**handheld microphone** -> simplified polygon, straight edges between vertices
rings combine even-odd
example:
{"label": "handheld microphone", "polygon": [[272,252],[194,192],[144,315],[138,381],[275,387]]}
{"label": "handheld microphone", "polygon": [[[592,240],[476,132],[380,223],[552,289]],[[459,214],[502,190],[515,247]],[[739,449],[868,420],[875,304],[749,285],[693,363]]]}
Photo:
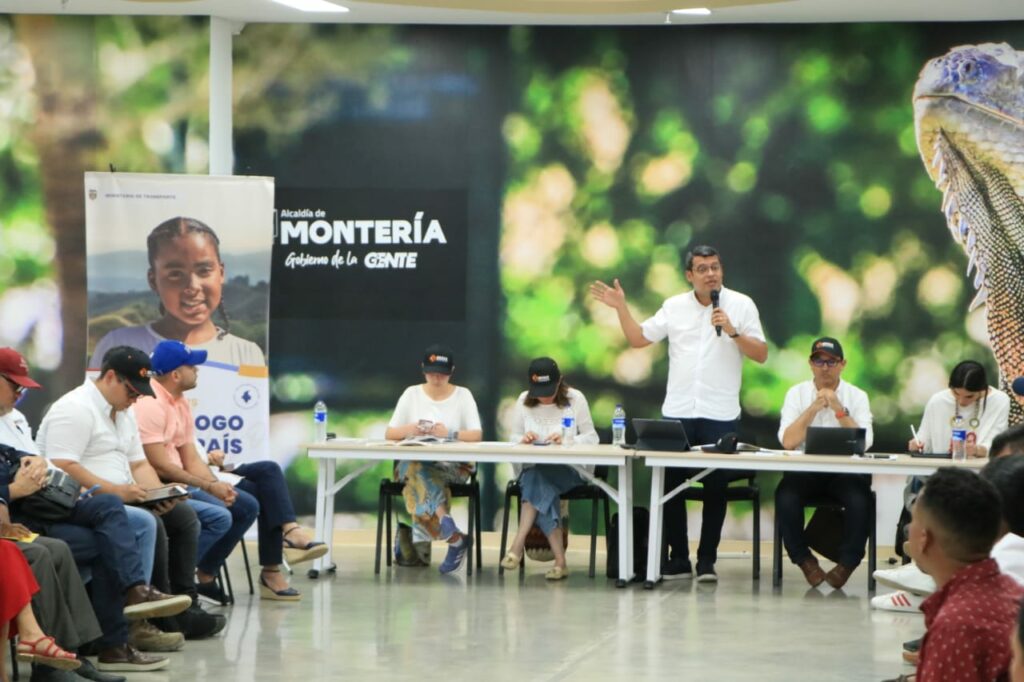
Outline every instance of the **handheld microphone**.
{"label": "handheld microphone", "polygon": [[1015,379],[1012,383],[1012,388],[1013,392],[1019,396],[1024,397],[1024,376]]}
{"label": "handheld microphone", "polygon": [[[710,296],[713,309],[719,309],[720,290],[714,289],[710,291]],[[722,325],[716,325],[715,328],[717,336],[720,337],[722,332]],[[1024,384],[1024,381],[1021,382]]]}

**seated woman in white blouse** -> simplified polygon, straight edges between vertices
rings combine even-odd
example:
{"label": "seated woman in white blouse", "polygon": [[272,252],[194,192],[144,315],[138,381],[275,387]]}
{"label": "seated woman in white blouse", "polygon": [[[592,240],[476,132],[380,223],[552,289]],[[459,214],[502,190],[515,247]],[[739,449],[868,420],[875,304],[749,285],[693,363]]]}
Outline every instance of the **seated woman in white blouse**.
{"label": "seated woman in white blouse", "polygon": [[[570,387],[561,375],[556,363],[552,358],[542,357],[531,361],[528,373],[529,389],[518,396],[512,426],[512,440],[526,444],[561,444],[561,421],[566,407],[570,407],[574,413],[576,431],[575,442],[586,444],[598,444],[599,438],[594,426],[587,401],[581,392]],[[548,538],[554,557],[555,566],[544,575],[548,580],[560,580],[568,577],[561,527],[560,495],[585,482],[583,477],[569,465],[526,464],[519,476],[522,499],[522,508],[517,533],[501,563],[506,570],[516,569],[522,560],[527,534],[535,523]]]}
{"label": "seated woman in white blouse", "polygon": [[[425,379],[424,383],[408,387],[402,394],[385,434],[386,439],[399,440],[416,436],[429,435],[444,439],[463,441],[481,441],[482,435],[481,424],[475,399],[467,388],[449,382],[455,366],[452,349],[435,344],[425,351],[421,367]],[[471,465],[440,462],[399,461],[396,467],[396,480],[404,481],[403,497],[418,535],[448,542],[449,548],[445,559],[439,568],[441,573],[450,573],[460,567],[471,546],[472,538],[458,529],[450,514],[450,483],[465,483],[472,472]]]}

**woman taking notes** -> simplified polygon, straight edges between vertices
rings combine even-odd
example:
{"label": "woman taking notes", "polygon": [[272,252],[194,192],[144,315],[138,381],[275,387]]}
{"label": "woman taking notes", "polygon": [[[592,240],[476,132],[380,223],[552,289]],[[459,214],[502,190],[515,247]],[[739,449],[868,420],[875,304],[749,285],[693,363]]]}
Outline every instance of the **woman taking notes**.
{"label": "woman taking notes", "polygon": [[[480,441],[483,436],[476,402],[468,389],[451,383],[454,364],[451,348],[435,345],[425,351],[421,367],[425,379],[424,383],[408,387],[402,394],[385,434],[386,439],[401,440],[425,436],[456,441]],[[408,510],[419,533],[435,540],[445,540],[450,545],[446,557],[439,569],[443,575],[459,569],[473,539],[460,531],[449,514],[450,502],[449,483],[465,483],[472,472],[471,465],[440,462],[399,461],[396,467],[396,480],[405,481],[403,496]]]}
{"label": "woman taking notes", "polygon": [[[512,441],[536,445],[561,443],[562,416],[568,406],[573,411],[576,431],[574,442],[585,444],[599,443],[587,401],[581,392],[570,387],[561,375],[556,363],[552,358],[542,357],[531,361],[528,373],[529,389],[520,394],[516,404],[512,428]],[[522,493],[522,509],[516,536],[501,563],[506,570],[516,569],[522,560],[526,538],[531,528],[535,523],[547,537],[554,555],[555,566],[546,573],[547,580],[560,580],[568,577],[562,534],[560,508],[560,495],[585,482],[584,478],[569,465],[526,464],[518,477]]]}

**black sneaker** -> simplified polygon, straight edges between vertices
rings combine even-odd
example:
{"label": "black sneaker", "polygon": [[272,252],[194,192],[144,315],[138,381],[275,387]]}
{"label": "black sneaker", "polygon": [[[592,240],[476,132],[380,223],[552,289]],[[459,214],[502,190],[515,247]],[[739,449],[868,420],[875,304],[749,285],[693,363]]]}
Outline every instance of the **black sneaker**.
{"label": "black sneaker", "polygon": [[696,582],[701,583],[714,583],[718,581],[718,577],[715,571],[713,563],[702,562],[698,561],[697,566],[697,571]]}
{"label": "black sneaker", "polygon": [[692,565],[688,558],[679,559],[673,558],[668,561],[662,568],[661,575],[663,580],[667,581],[672,580],[689,579],[693,577],[693,572]]}
{"label": "black sneaker", "polygon": [[126,677],[119,675],[101,672],[97,669],[88,658],[80,656],[81,666],[75,671],[78,676],[95,682],[126,682]]}
{"label": "black sneaker", "polygon": [[157,627],[165,632],[181,632],[187,640],[203,639],[218,634],[226,625],[226,617],[220,614],[211,614],[201,608],[199,604],[195,603],[185,611],[171,618],[154,619],[153,622]]}

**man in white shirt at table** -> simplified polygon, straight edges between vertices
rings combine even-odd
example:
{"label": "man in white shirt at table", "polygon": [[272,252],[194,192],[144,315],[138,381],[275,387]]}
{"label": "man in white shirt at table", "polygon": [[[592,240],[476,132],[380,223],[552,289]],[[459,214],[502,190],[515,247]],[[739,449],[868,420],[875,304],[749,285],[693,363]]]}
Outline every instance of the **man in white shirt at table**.
{"label": "man in white shirt at table", "polygon": [[[783,541],[791,561],[800,567],[808,583],[814,588],[825,581],[835,589],[841,589],[863,558],[869,531],[871,496],[870,477],[864,475],[798,472],[786,472],[776,491],[775,508]],[[813,342],[809,362],[814,379],[793,386],[785,396],[778,435],[784,449],[791,450],[803,449],[808,427],[833,427],[862,428],[866,430],[865,449],[870,449],[873,441],[872,418],[867,393],[840,379],[846,364],[841,343],[834,338],[822,337]],[[839,548],[839,562],[826,574],[808,547],[804,534],[804,503],[823,500],[832,501],[843,506],[843,535]]]}
{"label": "man in white shirt at table", "polygon": [[[757,308],[749,296],[723,287],[724,272],[718,251],[709,246],[695,246],[685,256],[685,275],[694,290],[668,298],[655,315],[641,323],[635,321],[626,303],[625,294],[617,278],[611,287],[600,281],[592,283],[591,295],[615,310],[625,337],[632,347],[640,348],[668,338],[669,370],[663,417],[681,421],[691,445],[716,443],[724,434],[737,431],[741,411],[739,400],[743,359],[747,357],[759,363],[766,362],[768,351]],[[700,544],[697,551],[697,582],[715,582],[717,578],[714,567],[726,512],[726,488],[730,481],[750,475],[743,472],[716,470],[702,479],[704,493]],[[662,569],[662,577],[667,580],[693,577],[693,570],[689,558],[687,519],[685,500],[679,494],[664,504],[664,543],[671,553]],[[697,469],[668,468],[665,473],[665,491],[669,492],[697,473]]]}

